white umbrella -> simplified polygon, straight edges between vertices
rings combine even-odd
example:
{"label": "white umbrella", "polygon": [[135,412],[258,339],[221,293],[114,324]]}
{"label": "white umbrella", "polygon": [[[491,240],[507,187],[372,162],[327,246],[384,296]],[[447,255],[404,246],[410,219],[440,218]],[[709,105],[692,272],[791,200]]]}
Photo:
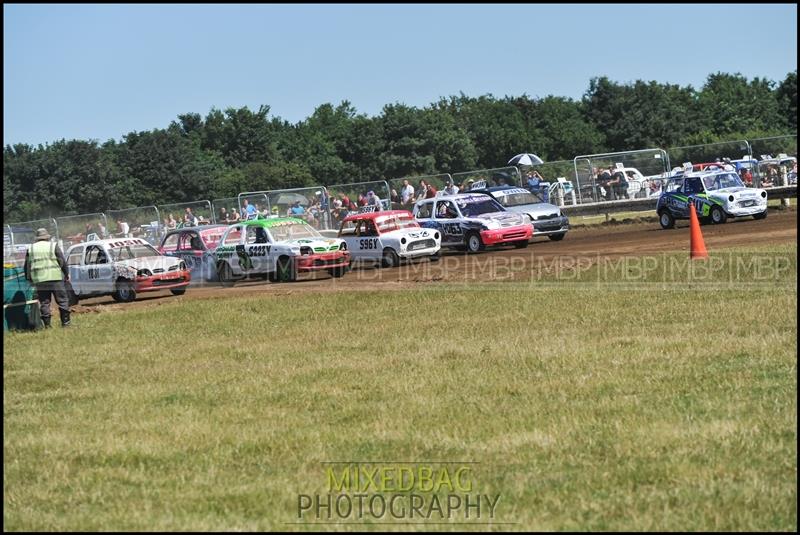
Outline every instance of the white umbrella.
{"label": "white umbrella", "polygon": [[530,166],[544,164],[543,160],[536,155],[531,153],[524,153],[514,156],[510,161],[509,159],[508,165],[525,165]]}

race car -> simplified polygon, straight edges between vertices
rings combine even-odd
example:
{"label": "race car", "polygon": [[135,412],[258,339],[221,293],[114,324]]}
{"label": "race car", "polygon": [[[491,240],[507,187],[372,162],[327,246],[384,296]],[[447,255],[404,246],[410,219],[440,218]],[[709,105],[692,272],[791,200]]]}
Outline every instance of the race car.
{"label": "race car", "polygon": [[423,229],[414,218],[412,213],[404,210],[380,211],[363,210],[363,212],[347,216],[342,222],[338,236],[347,243],[353,260],[361,262],[367,261],[380,262],[383,267],[395,267],[404,259],[428,257],[432,260],[438,260],[441,246],[441,233],[432,229]]}
{"label": "race car", "polygon": [[558,241],[564,238],[570,227],[568,218],[562,214],[559,208],[552,204],[545,202],[542,198],[526,189],[512,186],[500,186],[481,189],[472,188],[469,192],[482,192],[487,193],[500,203],[506,210],[527,215],[533,225],[533,237],[545,236],[554,241]]}
{"label": "race car", "polygon": [[333,277],[342,277],[349,268],[351,259],[345,240],[325,237],[303,220],[298,218],[269,218],[244,221],[228,227],[215,251],[218,277],[223,286],[232,286],[236,281],[249,277],[259,277],[277,282],[296,280],[298,273],[325,270]]}
{"label": "race car", "polygon": [[745,187],[737,173],[729,170],[713,170],[715,171],[692,172],[672,177],[658,201],[656,209],[661,227],[665,229],[673,228],[676,219],[686,219],[690,217],[689,205],[693,202],[698,217],[716,224],[722,224],[730,217],[752,216],[756,219],[767,218],[767,192],[762,189]]}
{"label": "race car", "polygon": [[184,294],[191,279],[191,274],[185,262],[181,259],[161,255],[155,248],[144,240],[139,238],[117,238],[115,239],[95,240],[73,245],[66,252],[67,261],[71,284],[74,293],[70,297],[73,303],[79,299],[110,294],[117,301],[124,302],[133,301],[138,293],[152,291],[169,289],[174,295]]}
{"label": "race car", "polygon": [[518,248],[526,248],[533,231],[529,218],[523,214],[507,211],[490,194],[469,192],[453,195],[441,195],[416,202],[413,213],[415,217],[423,227],[440,231],[442,235],[442,247],[464,248],[472,254],[482,250],[487,246],[512,244]]}
{"label": "race car", "polygon": [[186,262],[195,280],[214,281],[218,280],[216,265],[216,257],[214,253],[228,225],[219,225],[207,225],[170,230],[162,240],[158,249],[160,253],[169,256],[180,258]]}

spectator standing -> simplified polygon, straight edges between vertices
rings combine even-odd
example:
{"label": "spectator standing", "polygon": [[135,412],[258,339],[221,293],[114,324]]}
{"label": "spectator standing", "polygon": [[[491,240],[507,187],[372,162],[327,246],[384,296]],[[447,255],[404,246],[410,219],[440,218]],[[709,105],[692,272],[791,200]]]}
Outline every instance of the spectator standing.
{"label": "spectator standing", "polygon": [[167,224],[167,228],[171,230],[176,229],[177,227],[177,222],[172,213],[170,213],[168,219]]}
{"label": "spectator standing", "polygon": [[256,208],[249,203],[248,199],[244,199],[242,207],[243,207],[242,213],[242,217],[248,220],[251,219],[255,219],[257,216]]}
{"label": "spectator standing", "polygon": [[225,207],[221,207],[220,210],[220,222],[223,223],[228,223],[229,221],[229,216],[227,211]]}
{"label": "spectator standing", "polygon": [[376,210],[381,210],[382,207],[381,200],[373,191],[369,191],[367,195],[367,206],[372,206],[376,207]]}
{"label": "spectator standing", "polygon": [[426,194],[426,198],[431,198],[435,197],[437,193],[437,190],[432,184],[428,184],[427,187]]}
{"label": "spectator standing", "polygon": [[420,190],[417,195],[416,200],[420,200],[426,198],[427,198],[428,186],[424,179],[423,181],[422,178],[419,182]]}
{"label": "spectator standing", "polygon": [[446,194],[451,195],[457,194],[459,190],[458,189],[452,181],[453,180],[448,180],[447,184],[444,190]]}
{"label": "spectator standing", "polygon": [[403,185],[400,192],[401,204],[406,205],[412,204],[414,199],[414,188],[407,179],[403,180]]}
{"label": "spectator standing", "polygon": [[231,209],[231,215],[229,221],[229,223],[235,223],[240,221],[241,217],[237,209],[235,207]]}
{"label": "spectator standing", "polygon": [[120,219],[117,220],[117,225],[120,235],[120,237],[130,237],[130,228],[128,223]]}
{"label": "spectator standing", "polygon": [[45,328],[51,328],[51,301],[54,296],[59,309],[62,327],[70,327],[70,316],[69,299],[64,281],[69,281],[69,272],[62,250],[57,244],[50,241],[50,236],[47,230],[43,228],[38,228],[34,242],[27,251],[25,261],[25,273],[28,280],[35,286],[40,304],[41,316]]}

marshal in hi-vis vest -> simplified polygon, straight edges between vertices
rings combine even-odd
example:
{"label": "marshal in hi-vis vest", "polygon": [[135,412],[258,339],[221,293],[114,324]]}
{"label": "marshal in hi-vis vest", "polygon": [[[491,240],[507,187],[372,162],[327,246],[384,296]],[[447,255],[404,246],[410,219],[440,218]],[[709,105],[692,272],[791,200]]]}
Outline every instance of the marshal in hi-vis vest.
{"label": "marshal in hi-vis vest", "polygon": [[31,278],[34,284],[51,281],[62,281],[62,271],[58,263],[55,251],[56,244],[49,241],[37,241],[31,246],[30,259]]}

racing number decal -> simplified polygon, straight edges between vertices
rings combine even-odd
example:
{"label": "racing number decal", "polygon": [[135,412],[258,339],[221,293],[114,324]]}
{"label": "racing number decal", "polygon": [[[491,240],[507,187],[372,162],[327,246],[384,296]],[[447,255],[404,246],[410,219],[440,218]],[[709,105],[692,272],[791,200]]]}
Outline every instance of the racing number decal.
{"label": "racing number decal", "polygon": [[443,233],[447,235],[454,236],[459,236],[463,234],[462,228],[459,223],[443,223],[442,225]]}
{"label": "racing number decal", "polygon": [[359,239],[359,250],[371,250],[379,248],[378,242],[378,238],[371,238],[367,239]]}
{"label": "racing number decal", "polygon": [[91,279],[98,279],[99,277],[99,268],[89,268],[88,271],[88,278]]}
{"label": "racing number decal", "polygon": [[706,199],[696,197],[692,199],[695,206],[696,211],[698,215],[704,217],[709,215],[710,209],[710,205]]}
{"label": "racing number decal", "polygon": [[250,256],[256,257],[267,256],[271,249],[271,245],[254,245],[249,248],[249,252]]}

